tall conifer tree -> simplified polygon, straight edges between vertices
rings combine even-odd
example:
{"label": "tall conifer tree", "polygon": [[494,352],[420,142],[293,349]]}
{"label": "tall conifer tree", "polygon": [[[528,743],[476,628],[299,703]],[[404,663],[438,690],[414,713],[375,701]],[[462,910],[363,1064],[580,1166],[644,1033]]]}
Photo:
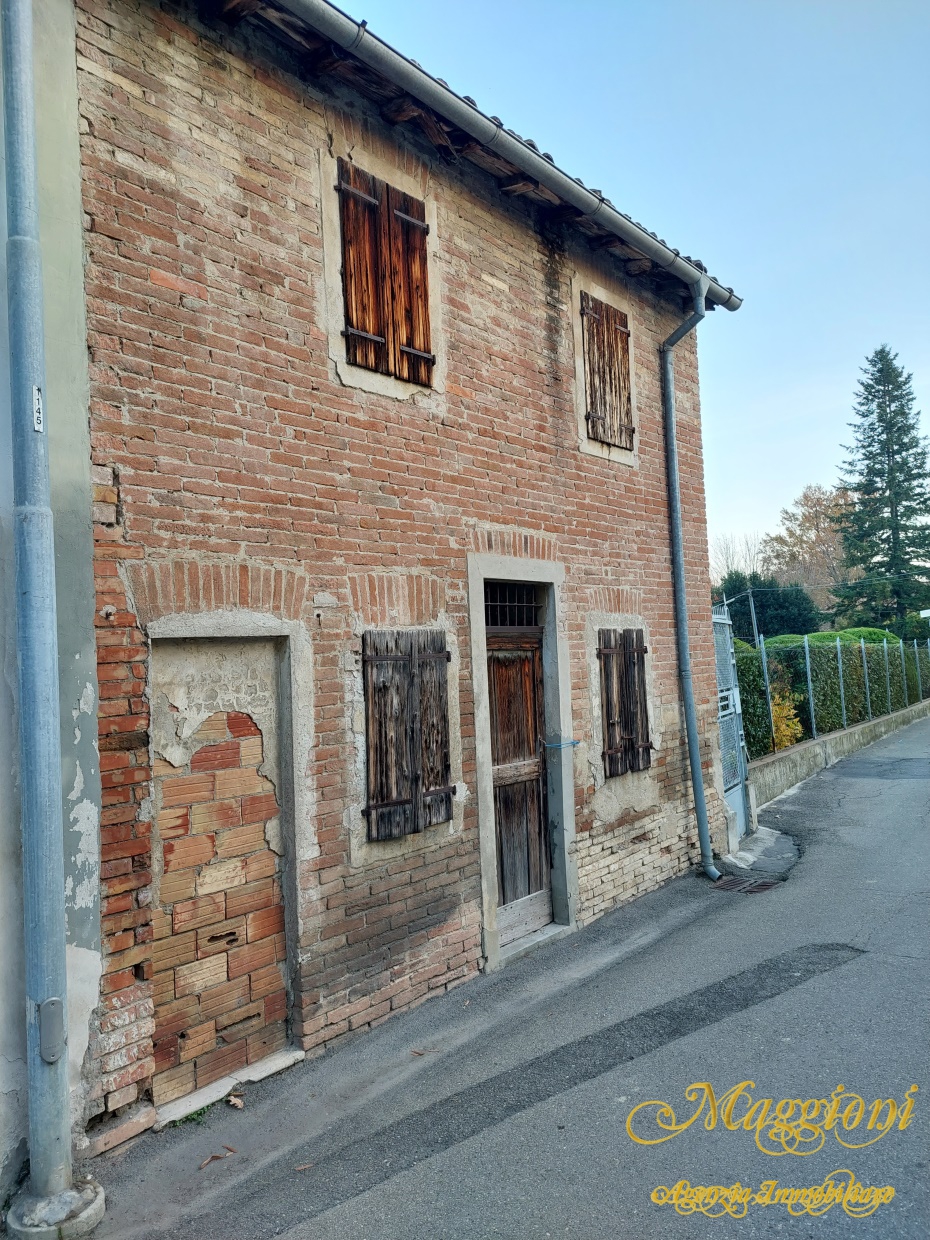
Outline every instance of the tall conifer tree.
{"label": "tall conifer tree", "polygon": [[842,473],[852,501],[843,519],[842,533],[848,567],[862,569],[863,578],[835,589],[838,613],[851,623],[887,625],[903,633],[906,612],[926,606],[930,593],[930,492],[927,442],[919,433],[920,412],[915,409],[911,375],[906,374],[887,345],[880,346],[867,360],[854,407],[853,438]]}

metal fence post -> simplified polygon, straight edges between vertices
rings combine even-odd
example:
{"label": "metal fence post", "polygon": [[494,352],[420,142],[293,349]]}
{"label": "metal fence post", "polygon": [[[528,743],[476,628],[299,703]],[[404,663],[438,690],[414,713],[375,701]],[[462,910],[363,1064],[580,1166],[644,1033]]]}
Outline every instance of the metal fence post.
{"label": "metal fence post", "polygon": [[915,666],[917,679],[918,691],[918,700],[923,701],[922,682],[922,678],[919,663],[919,652],[917,639],[914,639]]}
{"label": "metal fence post", "polygon": [[903,686],[903,690],[905,701],[905,707],[909,705],[909,700],[906,676],[906,666],[903,639],[899,638],[902,672]]}
{"label": "metal fence post", "polygon": [[777,751],[770,685],[764,635],[760,635],[759,648],[761,655],[765,689],[770,722],[770,727],[773,753]]}
{"label": "metal fence post", "polygon": [[886,681],[887,714],[892,713],[890,682],[890,670],[888,650],[888,640],[883,638]]}
{"label": "metal fence post", "polygon": [[806,667],[806,672],[810,711],[811,727],[813,738],[816,739],[818,734],[816,726],[812,682],[810,655],[808,635],[804,635],[804,644]]}
{"label": "metal fence post", "polygon": [[[866,647],[864,639],[860,639],[861,652],[862,657],[867,710],[869,721],[873,718],[872,714],[869,679],[867,660]],[[930,646],[930,639],[928,639],[928,646]]]}
{"label": "metal fence post", "polygon": [[843,673],[843,663],[841,642],[838,635],[836,641],[839,676],[840,693],[842,724],[844,730],[847,726],[847,722]]}

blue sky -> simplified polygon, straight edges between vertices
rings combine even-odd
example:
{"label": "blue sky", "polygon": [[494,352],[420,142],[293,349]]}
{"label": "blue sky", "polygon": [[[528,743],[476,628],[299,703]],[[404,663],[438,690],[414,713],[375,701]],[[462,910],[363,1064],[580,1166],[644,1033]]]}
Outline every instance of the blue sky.
{"label": "blue sky", "polygon": [[735,314],[719,311],[699,330],[710,534],[770,531],[805,484],[835,482],[855,387],[865,356],[881,343],[889,343],[913,376],[926,428],[930,422],[930,0],[493,0],[342,0],[342,6],[380,36],[554,156],[559,166],[602,190],[622,209],[682,251],[704,259],[713,274],[742,294],[745,306]]}

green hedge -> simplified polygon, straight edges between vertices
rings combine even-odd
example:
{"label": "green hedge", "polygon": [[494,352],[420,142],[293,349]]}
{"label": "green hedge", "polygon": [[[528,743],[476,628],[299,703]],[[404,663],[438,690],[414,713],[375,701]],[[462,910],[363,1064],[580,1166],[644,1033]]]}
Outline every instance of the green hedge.
{"label": "green hedge", "polygon": [[771,751],[771,734],[761,657],[757,651],[749,647],[748,651],[737,651],[736,656],[737,677],[740,695],[744,733],[750,758],[760,757]]}
{"label": "green hedge", "polygon": [[[884,630],[861,628],[808,636],[814,712],[818,735],[843,728],[844,699],[847,727],[898,710],[930,696],[930,653],[926,641],[914,648],[913,642],[903,647],[889,634],[886,670]],[[802,740],[813,736],[803,636],[783,635],[765,641],[771,692],[791,695],[803,730]],[[761,654],[740,642],[736,660],[745,735],[751,759],[771,752],[772,746]],[[840,692],[840,656],[842,660],[843,698]],[[837,650],[837,636],[841,644],[841,655]]]}

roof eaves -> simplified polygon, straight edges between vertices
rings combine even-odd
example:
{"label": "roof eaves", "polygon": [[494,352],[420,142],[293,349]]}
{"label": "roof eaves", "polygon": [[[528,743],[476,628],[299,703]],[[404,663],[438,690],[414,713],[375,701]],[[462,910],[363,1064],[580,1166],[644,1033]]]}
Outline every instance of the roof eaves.
{"label": "roof eaves", "polygon": [[472,98],[459,95],[444,82],[370,32],[366,22],[357,22],[327,0],[271,0],[275,5],[428,107],[491,152],[507,161],[578,213],[579,217],[614,236],[672,277],[691,287],[703,276],[708,278],[707,302],[735,311],[743,302],[733,290],[707,274],[705,264],[681,253],[617,208],[598,190],[587,188],[582,181],[560,170],[549,153],[541,152],[535,143],[505,128],[501,119],[483,113]]}

